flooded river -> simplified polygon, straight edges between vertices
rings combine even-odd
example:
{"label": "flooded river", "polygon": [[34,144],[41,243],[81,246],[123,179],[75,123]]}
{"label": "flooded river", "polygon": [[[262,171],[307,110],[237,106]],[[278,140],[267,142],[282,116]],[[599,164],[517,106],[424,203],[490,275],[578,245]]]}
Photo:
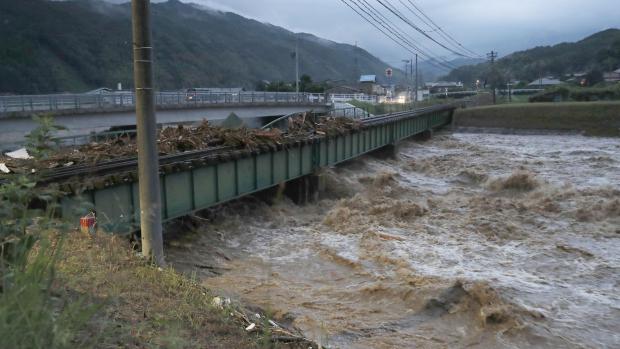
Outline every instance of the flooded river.
{"label": "flooded river", "polygon": [[620,140],[574,136],[534,136],[443,133],[424,143],[407,142],[401,146],[399,160],[383,159],[368,156],[326,171],[328,190],[326,197],[313,204],[299,207],[283,199],[270,206],[258,200],[247,199],[219,208],[212,223],[199,227],[198,231],[170,244],[167,258],[177,269],[197,275],[210,288],[270,312],[277,320],[301,328],[307,336],[333,348],[620,348]]}

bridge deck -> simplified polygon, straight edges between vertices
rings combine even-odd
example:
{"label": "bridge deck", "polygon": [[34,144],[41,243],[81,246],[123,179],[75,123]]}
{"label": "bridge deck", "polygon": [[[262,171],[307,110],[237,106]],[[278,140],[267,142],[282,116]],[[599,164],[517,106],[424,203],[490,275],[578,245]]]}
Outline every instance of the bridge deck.
{"label": "bridge deck", "polygon": [[[162,213],[164,220],[169,220],[271,187],[297,178],[315,173],[319,168],[340,163],[407,138],[451,123],[455,106],[443,106],[367,119],[363,128],[357,131],[330,137],[317,137],[296,143],[280,149],[265,149],[253,152],[239,152],[231,154],[220,154],[210,161],[198,160],[190,161],[184,160],[182,166],[164,166],[161,176]],[[108,181],[82,192],[78,195],[64,198],[61,203],[62,215],[73,220],[94,209],[97,214],[99,227],[107,231],[122,233],[139,229],[139,209],[137,180],[134,176]]]}

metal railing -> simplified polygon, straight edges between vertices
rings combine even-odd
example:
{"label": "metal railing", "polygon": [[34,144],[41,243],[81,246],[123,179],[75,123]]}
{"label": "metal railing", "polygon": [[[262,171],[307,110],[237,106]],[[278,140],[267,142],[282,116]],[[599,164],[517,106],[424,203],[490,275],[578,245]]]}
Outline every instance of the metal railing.
{"label": "metal railing", "polygon": [[374,104],[378,102],[378,96],[373,95],[361,94],[329,94],[329,100],[331,103],[340,102],[347,102],[353,100],[355,100]]}
{"label": "metal railing", "polygon": [[[79,111],[133,108],[135,104],[135,94],[131,92],[116,92],[112,93],[82,94],[23,95],[11,96],[0,96],[0,114],[23,113],[40,113],[60,111]],[[315,104],[326,103],[325,94],[274,92],[158,92],[154,95],[157,107],[188,106],[186,107],[220,104],[280,103],[285,104],[306,103]]]}
{"label": "metal railing", "polygon": [[366,110],[362,108],[354,107],[350,107],[346,108],[342,108],[331,110],[329,113],[330,116],[337,117],[346,117],[354,119],[363,119],[368,118],[374,116]]}

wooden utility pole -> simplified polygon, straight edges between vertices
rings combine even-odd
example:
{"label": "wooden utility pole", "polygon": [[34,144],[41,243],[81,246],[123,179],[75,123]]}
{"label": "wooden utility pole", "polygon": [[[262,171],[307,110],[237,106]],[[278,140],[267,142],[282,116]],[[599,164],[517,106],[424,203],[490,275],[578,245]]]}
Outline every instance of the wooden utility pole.
{"label": "wooden utility pole", "polygon": [[152,65],[153,51],[151,40],[150,17],[150,0],[132,0],[133,49],[134,65],[134,80],[136,100],[138,159],[140,216],[140,224],[143,255],[158,266],[164,266],[163,242],[161,209],[161,203],[157,141],[157,136],[153,84],[153,69]]}
{"label": "wooden utility pole", "polygon": [[419,84],[418,77],[418,54],[415,54],[415,102],[418,102],[418,88]]}
{"label": "wooden utility pole", "polygon": [[299,86],[299,41],[299,37],[297,37],[296,40],[296,45],[295,56],[296,62],[295,60],[296,70],[296,92],[298,95],[300,91]]}
{"label": "wooden utility pole", "polygon": [[[493,51],[489,52],[491,53],[487,53],[487,57],[491,64],[491,70],[493,74],[494,72],[494,67],[495,59],[497,58],[498,54],[497,52]],[[493,104],[496,104],[496,88],[495,83],[496,82],[492,81],[493,95]]]}
{"label": "wooden utility pole", "polygon": [[[409,71],[411,70],[412,72],[413,63],[413,59],[410,60],[408,59],[404,60],[401,61],[405,64],[404,68],[405,76],[405,80],[407,85],[409,84],[409,80],[410,76],[413,80],[413,75],[409,75]],[[411,86],[407,86],[407,90],[408,97],[409,99],[409,103],[412,103],[412,91]]]}

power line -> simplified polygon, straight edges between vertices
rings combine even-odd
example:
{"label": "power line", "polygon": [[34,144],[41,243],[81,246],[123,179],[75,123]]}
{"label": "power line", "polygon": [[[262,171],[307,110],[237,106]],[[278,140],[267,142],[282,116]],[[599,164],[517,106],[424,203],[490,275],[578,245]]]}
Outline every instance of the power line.
{"label": "power line", "polygon": [[[374,27],[391,40],[408,51],[412,53],[417,53],[405,45],[401,42],[397,40],[391,35],[387,33],[382,29],[361,13],[350,4],[344,0],[341,1]],[[360,5],[352,0],[348,0],[352,3],[363,12],[365,13],[386,30],[393,34],[393,31],[388,28],[380,21],[379,21],[373,16],[363,9],[362,9]],[[439,66],[432,64],[441,69],[446,67]],[[401,38],[397,35],[396,35],[399,39]]]}
{"label": "power line", "polygon": [[[365,0],[353,0],[356,1],[361,1],[366,4],[365,7],[378,16],[379,16],[388,27],[393,28],[393,32],[400,33],[401,40],[403,40],[407,42],[415,48],[422,55],[427,56],[431,60],[437,61],[438,64],[444,65],[450,69],[455,69],[456,67],[452,66],[447,60],[443,59],[435,54],[430,50],[420,43],[405,31],[384,15],[372,5]],[[404,39],[403,36],[407,36],[408,40]]]}
{"label": "power line", "polygon": [[[436,60],[432,55],[427,53],[416,45],[415,40],[411,41],[404,37],[402,33],[403,31],[397,28],[395,29],[393,25],[390,25],[391,21],[390,21],[371,5],[364,0],[348,0],[356,5],[357,7],[369,16],[376,22],[388,31],[393,34],[397,37],[403,42],[418,52],[426,57],[431,61],[436,61],[435,66],[441,68],[453,69],[453,67],[441,62]],[[360,7],[360,1],[362,1],[368,5],[367,6],[362,3]],[[362,6],[369,10],[367,11],[362,8]],[[379,17],[378,20],[375,15]],[[385,20],[380,20],[383,18]],[[367,12],[370,11],[371,13]]]}
{"label": "power line", "polygon": [[[399,18],[404,22],[429,39],[438,45],[452,53],[459,56],[463,57],[470,58],[470,57],[454,50],[448,47],[444,44],[438,41],[420,28],[399,11],[388,1],[377,0],[378,4],[379,3],[389,11]],[[386,5],[387,2],[390,6]]]}
{"label": "power line", "polygon": [[[405,39],[405,44],[398,40],[394,38],[395,34],[400,40],[403,40],[399,35],[394,33],[393,29],[388,28],[385,24],[378,20],[371,14],[362,8],[358,3],[353,0],[349,0],[353,5],[349,4],[346,0],[339,0],[351,9],[376,29],[398,45],[402,47],[406,50],[410,52],[415,54],[418,52],[422,53],[425,56],[431,58],[424,52],[418,48],[414,46],[414,49],[410,48],[411,44],[407,44]],[[436,65],[438,64],[431,61],[428,62],[436,67],[450,70],[453,68],[440,65]],[[386,33],[386,31],[390,32],[392,35]],[[366,16],[360,12],[364,12],[367,16]],[[359,9],[357,9],[352,6],[355,6]],[[378,23],[379,25],[375,24],[374,22]],[[385,29],[381,29],[382,26]],[[368,18],[369,16],[372,20]]]}
{"label": "power line", "polygon": [[[428,26],[430,30],[426,32],[428,33],[436,32],[445,42],[461,52],[468,56],[473,55],[476,57],[481,57],[480,55],[468,49],[455,39],[446,32],[438,25],[417,6],[411,0],[407,0],[411,6],[406,4],[403,0],[398,0],[403,7],[404,7],[421,21]],[[417,11],[411,8],[412,5]]]}
{"label": "power line", "polygon": [[[478,58],[480,58],[483,56],[478,53],[469,49],[463,45],[458,41],[451,35],[444,30],[435,22],[418,6],[411,0],[407,0],[420,14],[430,21],[439,32],[442,36],[446,37],[457,45],[464,50],[472,54]],[[403,4],[406,7],[411,11],[411,9],[405,4]],[[402,0],[398,0],[401,2],[402,3]],[[426,22],[428,26],[428,22]]]}

